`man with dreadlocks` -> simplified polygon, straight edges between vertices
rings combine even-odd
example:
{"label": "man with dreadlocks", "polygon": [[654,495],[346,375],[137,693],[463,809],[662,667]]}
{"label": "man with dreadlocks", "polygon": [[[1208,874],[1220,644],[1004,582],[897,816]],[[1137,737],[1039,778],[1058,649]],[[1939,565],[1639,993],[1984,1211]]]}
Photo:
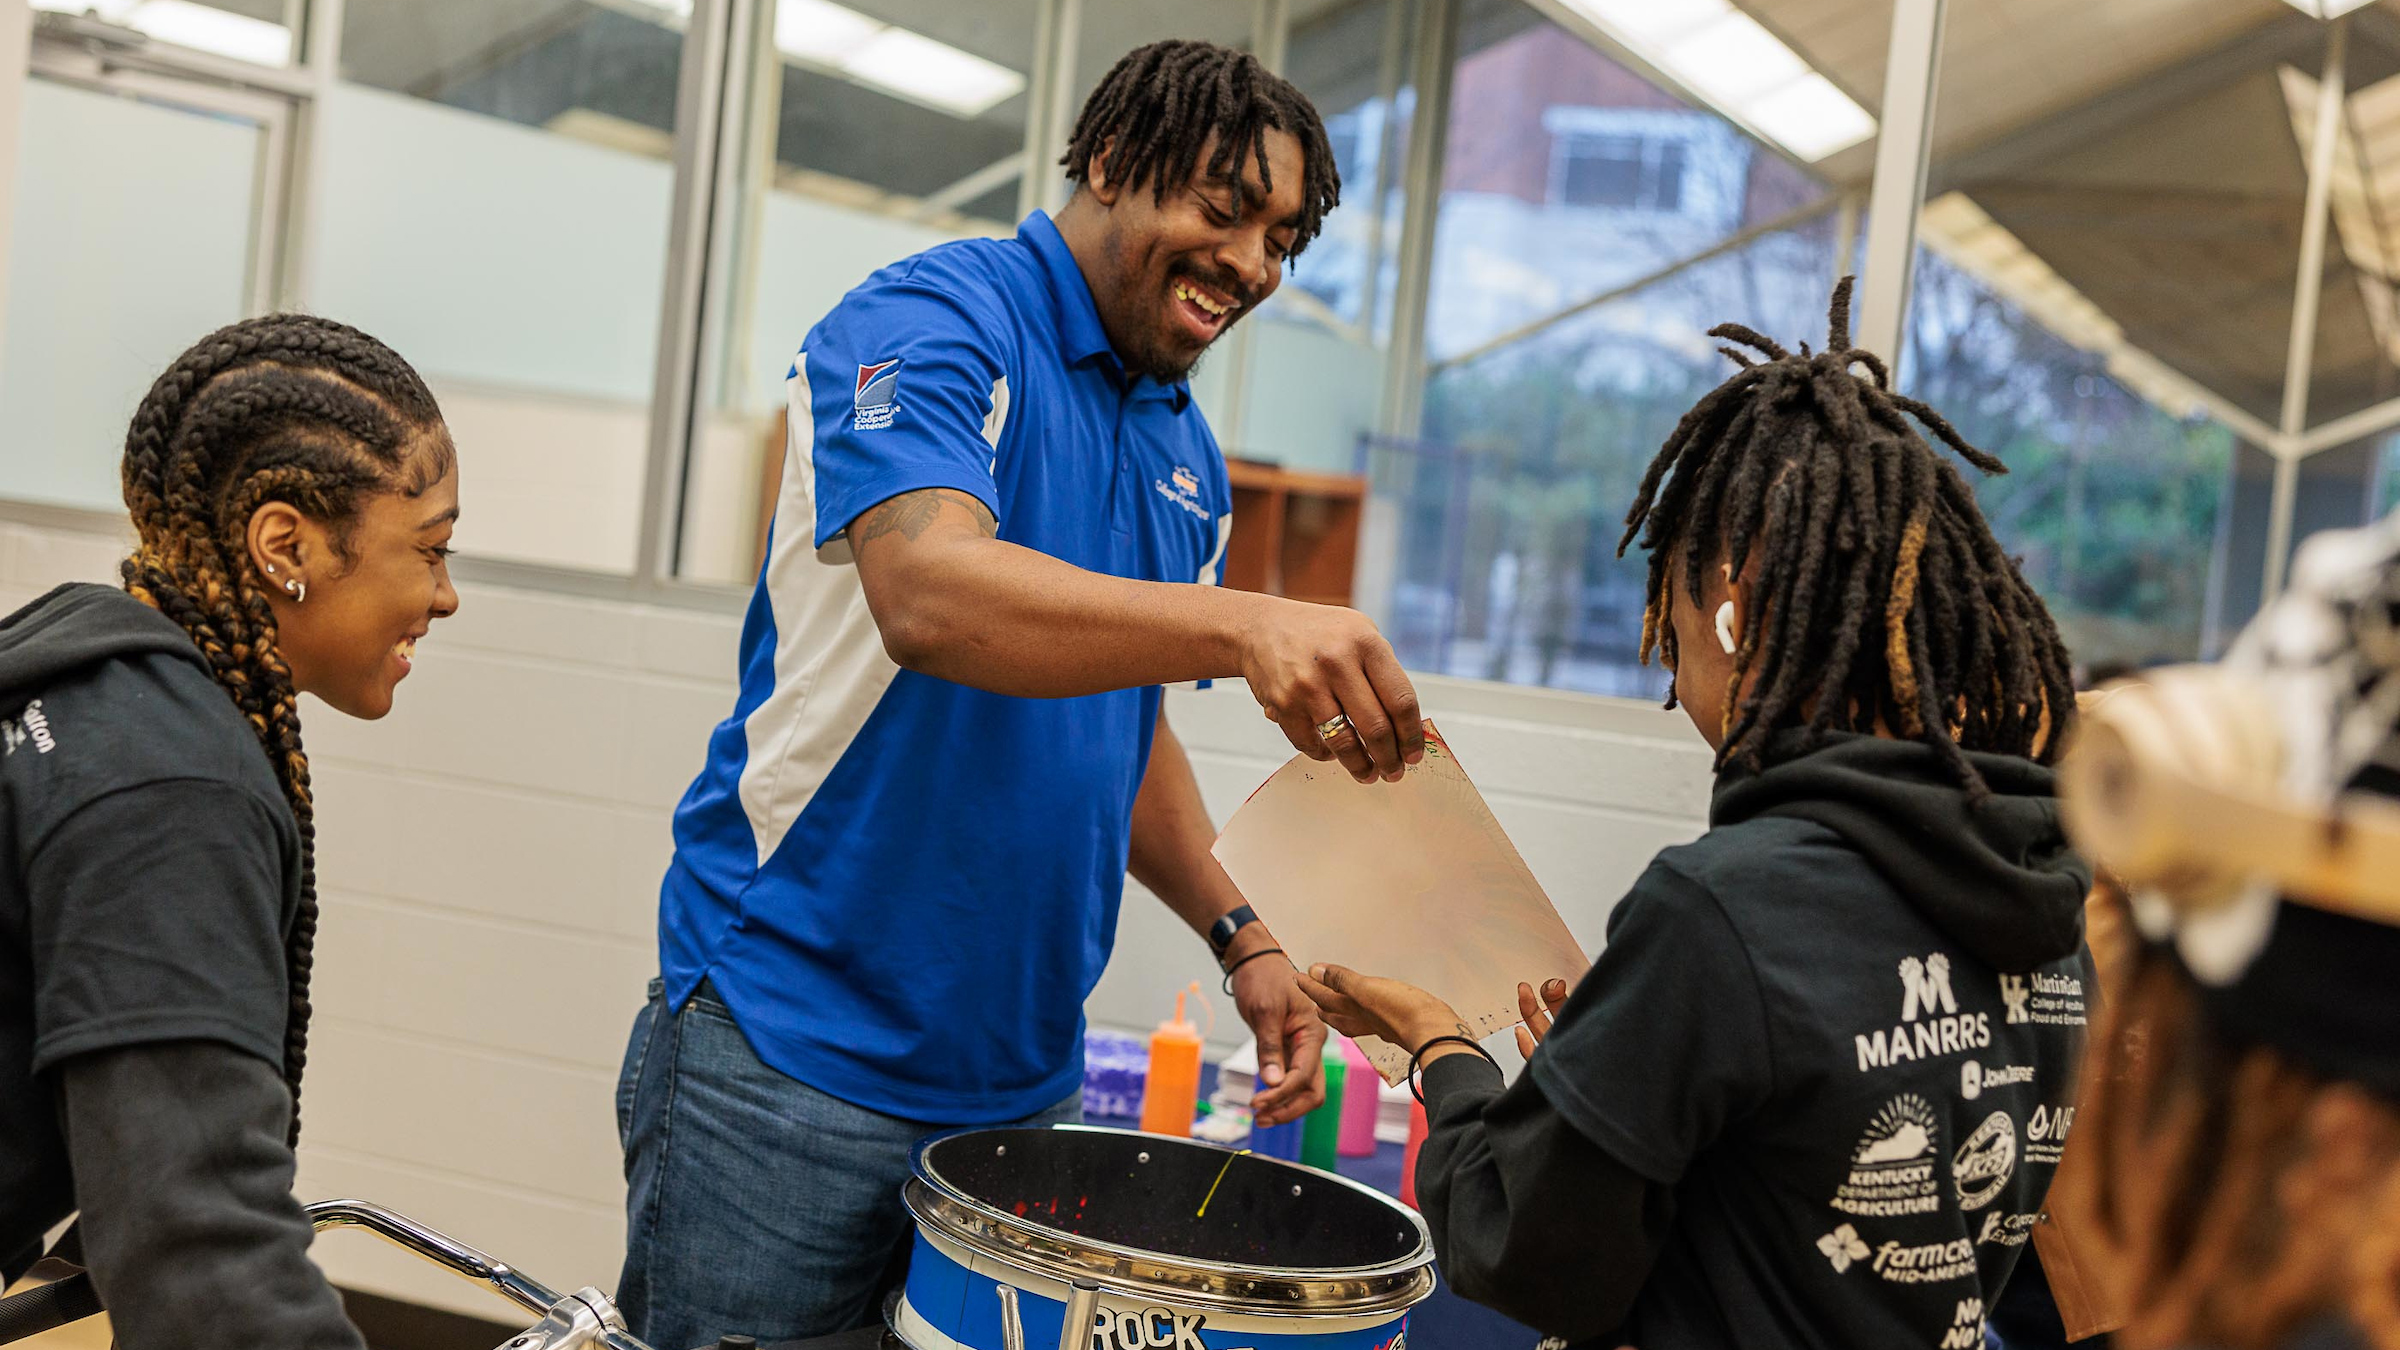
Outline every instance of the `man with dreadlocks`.
{"label": "man with dreadlocks", "polygon": [[1170,40],[1125,55],[1088,98],[1063,163],[1076,192],[1056,218],[1034,212],[1013,239],[949,243],[876,272],[810,331],[790,374],[790,445],[770,548],[741,639],[741,691],[675,817],[676,852],[662,888],[661,978],[635,1024],[621,1084],[631,1243],[618,1297],[638,1335],[670,1348],[741,1332],[772,1340],[868,1325],[906,1256],[910,1225],[899,1199],[914,1142],[937,1128],[1078,1119],[1084,1001],[1106,965],[1128,870],[1212,946],[1260,1050],[1262,1122],[1294,1118],[1322,1100],[1322,1024],[1273,940],[1210,854],[1213,832],[1187,758],[1163,715],[1163,684],[1240,676],[1297,749],[1366,781],[1397,778],[1423,751],[1414,695],[1389,646],[1358,613],[1218,587],[1232,504],[1223,459],[1186,382],[1201,353],[1272,293],[1338,198],[1335,168],[1318,115],[1300,93],[1244,52]]}
{"label": "man with dreadlocks", "polygon": [[2090,875],[2062,840],[2047,766],[2074,711],[2068,658],[2044,609],[1992,537],[1965,483],[1914,430],[1912,417],[1979,470],[2001,471],[1928,407],[1891,391],[1881,362],[1847,344],[1848,281],[1836,289],[1828,349],[1794,353],[1740,325],[1711,330],[1760,355],[1683,417],[1647,474],[1627,523],[1651,554],[1644,643],[1674,670],[1673,694],[1717,754],[1708,833],[1659,855],[1609,917],[1607,946],[1577,989],[1519,987],[1529,1071],[1507,1088],[1448,1007],[1407,984],[1320,966],[1307,985],[1339,1030],[1380,1035],[1417,1053],[1431,1130],[1415,1178],[1446,1276],[1458,1290],[1563,1339],[1603,1347],[1981,1347],[1984,1313],[2031,1236],[2068,1130],[2093,980],[2080,923]]}
{"label": "man with dreadlocks", "polygon": [[183,354],[153,385],[129,426],[121,476],[139,545],[123,565],[124,589],[67,584],[0,621],[0,1287],[24,1273],[47,1231],[79,1210],[80,1256],[126,1350],[361,1350],[334,1291],[307,1257],[312,1230],[292,1195],[317,905],[312,795],[298,717],[301,692],[356,718],[385,716],[429,626],[458,607],[445,565],[459,498],[454,448],[434,398],[409,364],[363,332],[310,316],[272,315],[220,329]]}

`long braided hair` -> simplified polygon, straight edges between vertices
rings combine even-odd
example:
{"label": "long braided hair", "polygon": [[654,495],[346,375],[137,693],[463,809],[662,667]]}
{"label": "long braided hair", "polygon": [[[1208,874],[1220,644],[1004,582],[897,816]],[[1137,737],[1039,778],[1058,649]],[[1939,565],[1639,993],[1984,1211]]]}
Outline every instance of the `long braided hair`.
{"label": "long braided hair", "polygon": [[278,644],[276,621],[247,545],[251,515],[268,502],[284,502],[327,527],[338,561],[347,560],[348,528],[366,498],[387,491],[421,492],[449,471],[454,453],[436,401],[416,371],[383,344],[351,327],[313,316],[280,314],[230,324],[193,345],[157,379],[131,419],[122,466],[123,493],[140,541],[121,569],[126,591],[182,626],[258,737],[297,822],[302,852],[298,909],[287,942],[289,1000],[282,1070],[294,1098],[289,1139],[298,1142],[298,1089],[306,1060],[313,945],[317,924],[313,808],[294,685]]}
{"label": "long braided hair", "polygon": [[1992,535],[1964,479],[1916,432],[1912,417],[1969,464],[1990,475],[2007,472],[1998,460],[1971,446],[1932,407],[1893,391],[1885,364],[1849,342],[1850,277],[1833,291],[1827,349],[1792,352],[1744,325],[1720,324],[1709,333],[1759,354],[1720,347],[1742,369],[1686,412],[1644,475],[1617,554],[1638,539],[1651,552],[1640,658],[1677,659],[1669,616],[1680,589],[1697,606],[1706,569],[1723,560],[1737,577],[1756,552],[1759,603],[1734,653],[1718,764],[1758,768],[1771,734],[1804,725],[1812,740],[1829,731],[1892,730],[1937,748],[1960,783],[1980,798],[1985,785],[1963,751],[1989,751],[2052,760],[2074,714],[2070,658],[2045,607]]}
{"label": "long braided hair", "polygon": [[1339,203],[1339,173],[1321,120],[1312,103],[1287,81],[1267,71],[1253,55],[1207,42],[1177,39],[1153,43],[1126,54],[1110,70],[1083,105],[1062,162],[1071,181],[1086,183],[1093,158],[1100,155],[1107,180],[1136,189],[1148,182],[1156,202],[1189,180],[1213,131],[1218,139],[1206,166],[1209,173],[1228,177],[1241,191],[1254,163],[1261,192],[1272,192],[1265,133],[1272,128],[1290,133],[1300,142],[1303,172],[1301,217],[1287,257],[1297,257],[1320,232],[1324,216]]}

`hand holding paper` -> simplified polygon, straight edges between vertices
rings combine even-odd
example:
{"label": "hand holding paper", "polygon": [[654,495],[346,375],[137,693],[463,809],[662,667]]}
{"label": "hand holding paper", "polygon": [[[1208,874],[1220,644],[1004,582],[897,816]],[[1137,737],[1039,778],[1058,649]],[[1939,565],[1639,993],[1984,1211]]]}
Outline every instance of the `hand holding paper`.
{"label": "hand holding paper", "polygon": [[[1521,1021],[1518,992],[1522,979],[1576,981],[1589,962],[1439,734],[1428,726],[1426,756],[1398,782],[1367,790],[1315,760],[1295,759],[1269,779],[1236,814],[1214,847],[1217,857],[1300,969],[1329,963],[1372,978],[1375,1009],[1410,1022],[1393,1033],[1492,1035]],[[1407,1070],[1408,1051],[1370,1030],[1360,1046],[1387,1081],[1397,1083]]]}

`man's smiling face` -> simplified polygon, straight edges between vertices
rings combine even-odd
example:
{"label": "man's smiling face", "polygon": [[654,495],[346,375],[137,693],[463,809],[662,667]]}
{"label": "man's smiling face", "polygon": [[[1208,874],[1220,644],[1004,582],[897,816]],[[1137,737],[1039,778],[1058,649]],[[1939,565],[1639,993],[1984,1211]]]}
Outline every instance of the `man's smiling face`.
{"label": "man's smiling face", "polygon": [[1276,290],[1302,218],[1304,167],[1300,142],[1288,132],[1271,129],[1265,133],[1266,175],[1275,189],[1263,192],[1255,157],[1239,177],[1209,172],[1215,138],[1202,149],[1189,182],[1169,185],[1161,199],[1147,182],[1128,188],[1094,178],[1089,189],[1107,210],[1098,275],[1090,277],[1103,326],[1130,373],[1169,382],[1186,378],[1208,346]]}

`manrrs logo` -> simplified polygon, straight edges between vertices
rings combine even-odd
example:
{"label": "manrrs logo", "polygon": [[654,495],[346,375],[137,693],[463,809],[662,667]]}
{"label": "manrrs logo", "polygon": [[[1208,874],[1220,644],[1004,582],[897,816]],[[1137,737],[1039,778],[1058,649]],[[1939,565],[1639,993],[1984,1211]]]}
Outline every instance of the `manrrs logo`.
{"label": "manrrs logo", "polygon": [[0,757],[11,756],[22,746],[30,743],[38,754],[49,754],[57,747],[40,699],[30,701],[16,718],[0,721]]}
{"label": "manrrs logo", "polygon": [[1898,965],[1904,988],[1902,1021],[1915,1021],[1923,1014],[1932,1012],[1955,1013],[1958,1009],[1949,978],[1949,960],[1945,953],[1937,952],[1922,960],[1913,956],[1905,958]]}
{"label": "manrrs logo", "polygon": [[1909,956],[1897,965],[1904,991],[1900,1020],[1888,1033],[1881,1029],[1854,1037],[1860,1073],[1918,1059],[1950,1055],[1990,1045],[1989,1013],[1960,1014],[1951,982],[1949,957],[1937,951],[1924,958]]}

